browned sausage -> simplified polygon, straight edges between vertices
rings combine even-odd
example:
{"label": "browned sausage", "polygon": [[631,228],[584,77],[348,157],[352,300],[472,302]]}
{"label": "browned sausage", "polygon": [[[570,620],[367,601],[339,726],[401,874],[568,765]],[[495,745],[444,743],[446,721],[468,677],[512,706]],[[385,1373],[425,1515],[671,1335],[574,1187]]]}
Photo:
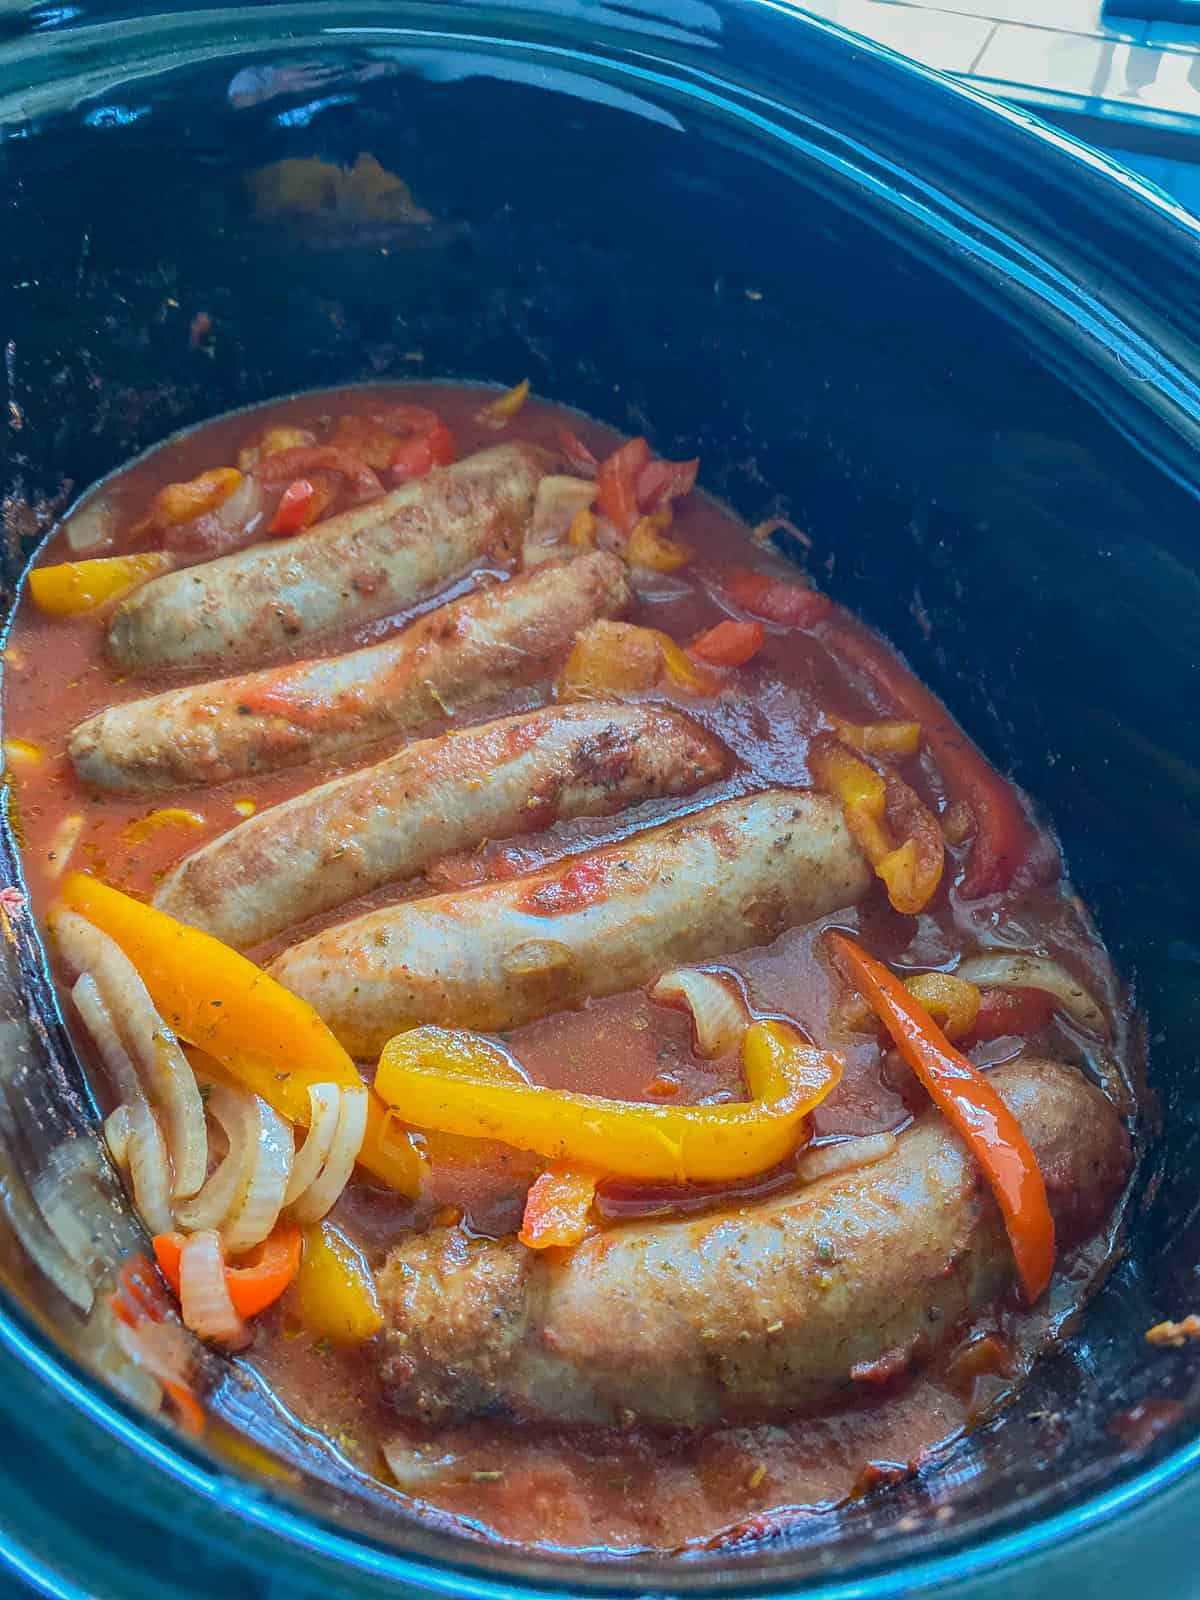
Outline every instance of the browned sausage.
{"label": "browned sausage", "polygon": [[[440,1228],[395,1248],[378,1278],[389,1325],[383,1375],[397,1407],[409,1414],[442,1421],[495,1410],[563,1422],[608,1422],[631,1417],[658,1424],[687,1425],[766,1418],[843,1401],[883,1358],[917,1358],[948,1338],[1013,1284],[1012,1256],[998,1209],[972,1158],[940,1115],[931,1109],[898,1138],[895,1154],[870,1167],[817,1182],[786,1198],[691,1220],[632,1224],[600,1233],[567,1253],[527,1251],[520,1243],[473,1238],[459,1228]],[[1061,1245],[1089,1236],[1107,1214],[1129,1170],[1129,1139],[1113,1107],[1077,1070],[1051,1061],[1023,1060],[988,1075],[1023,1125],[1044,1174]]]}
{"label": "browned sausage", "polygon": [[273,540],[151,580],[118,606],[109,626],[109,650],[115,662],[127,671],[259,661],[331,628],[383,618],[458,577],[487,555],[514,555],[527,525],[545,461],[535,448],[515,442],[487,450],[332,518],[291,539]]}
{"label": "browned sausage", "polygon": [[687,717],[665,707],[595,702],[548,707],[409,745],[398,755],[305,792],[255,816],[192,854],[170,872],[155,897],[157,907],[236,946],[245,947],[391,880],[416,875],[442,855],[575,817],[606,815],[656,796],[687,794],[722,775],[728,760],[722,746]]}
{"label": "browned sausage", "polygon": [[80,723],[69,740],[70,756],[81,778],[98,788],[127,794],[217,783],[349,752],[431,722],[455,707],[477,704],[510,686],[533,683],[550,675],[569,650],[577,630],[596,618],[616,616],[629,601],[623,562],[611,554],[598,553],[546,565],[525,576],[484,588],[428,614],[393,638],[375,646],[179,690],[111,707]]}

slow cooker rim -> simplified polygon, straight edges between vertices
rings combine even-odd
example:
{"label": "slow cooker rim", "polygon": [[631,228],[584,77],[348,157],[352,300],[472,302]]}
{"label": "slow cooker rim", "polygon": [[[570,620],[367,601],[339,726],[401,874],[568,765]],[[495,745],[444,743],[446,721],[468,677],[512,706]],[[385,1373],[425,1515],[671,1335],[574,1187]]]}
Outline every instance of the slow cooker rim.
{"label": "slow cooker rim", "polygon": [[[962,1544],[943,1554],[906,1553],[885,1567],[853,1570],[817,1580],[765,1577],[750,1557],[745,1563],[746,1576],[708,1573],[698,1565],[679,1563],[671,1573],[671,1557],[658,1558],[651,1581],[636,1557],[604,1563],[557,1557],[552,1565],[538,1554],[521,1554],[522,1563],[546,1567],[545,1573],[519,1572],[496,1578],[448,1556],[411,1555],[385,1548],[369,1535],[347,1536],[320,1512],[301,1511],[278,1495],[269,1481],[245,1493],[234,1476],[223,1477],[202,1454],[161,1420],[149,1418],[117,1393],[103,1394],[82,1365],[39,1340],[33,1320],[7,1306],[8,1290],[0,1290],[0,1345],[104,1434],[220,1511],[306,1553],[368,1576],[408,1584],[416,1591],[464,1600],[517,1600],[532,1587],[546,1593],[565,1592],[567,1582],[577,1594],[645,1596],[648,1580],[658,1593],[803,1595],[813,1600],[897,1600],[916,1591],[1001,1574],[1046,1552],[1081,1540],[1160,1497],[1200,1467],[1200,1435],[1177,1447],[1147,1468],[1132,1468],[1098,1493],[1089,1493],[1028,1525],[977,1540],[964,1532]],[[18,1552],[11,1530],[0,1529],[0,1564],[35,1582],[44,1563]],[[492,1559],[516,1554],[504,1547],[443,1534],[438,1538]],[[81,1592],[54,1575],[55,1587],[42,1591],[74,1600]],[[697,1580],[679,1585],[675,1576]]]}
{"label": "slow cooker rim", "polygon": [[[352,1567],[402,1580],[429,1592],[469,1594],[483,1600],[499,1600],[532,1583],[551,1590],[565,1581],[566,1566],[541,1578],[494,1579],[457,1567],[451,1558],[414,1557],[386,1551],[371,1540],[347,1537],[318,1515],[299,1513],[267,1488],[256,1492],[257,1505],[239,1494],[236,1482],[200,1472],[201,1458],[163,1426],[144,1417],[120,1398],[103,1394],[83,1368],[56,1349],[19,1310],[10,1309],[8,1291],[0,1291],[0,1339],[7,1350],[110,1435],[236,1517],[263,1527],[314,1553],[332,1555]],[[828,1600],[865,1592],[881,1597],[909,1592],[915,1585],[959,1581],[997,1570],[1107,1525],[1117,1516],[1156,1497],[1200,1467],[1199,1436],[1174,1448],[1148,1468],[1132,1467],[1100,1491],[1084,1491],[1079,1499],[1019,1530],[998,1533],[944,1554],[902,1556],[896,1565],[801,1587]],[[979,115],[1002,119],[1071,159],[1083,159],[1093,175],[1123,192],[1134,206],[1152,207],[1162,220],[1200,240],[1200,225],[1159,190],[1094,150],[1031,115],[989,100],[982,94],[801,11],[789,0],[741,0],[757,9],[851,42],[854,51],[919,77],[976,108]],[[599,1566],[576,1564],[570,1581],[613,1592]],[[747,1581],[785,1593],[794,1581],[783,1577],[766,1585],[747,1560]],[[0,1563],[14,1561],[9,1539],[1,1539]],[[703,1572],[696,1568],[695,1593],[705,1588]]]}

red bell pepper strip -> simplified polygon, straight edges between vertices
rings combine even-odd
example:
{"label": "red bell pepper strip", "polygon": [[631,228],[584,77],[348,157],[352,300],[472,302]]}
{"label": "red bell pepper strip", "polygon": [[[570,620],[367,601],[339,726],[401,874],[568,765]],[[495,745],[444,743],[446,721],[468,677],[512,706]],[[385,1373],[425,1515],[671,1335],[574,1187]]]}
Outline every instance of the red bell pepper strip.
{"label": "red bell pepper strip", "polygon": [[292,482],[284,492],[268,528],[269,533],[275,535],[294,535],[308,526],[313,519],[313,510],[316,504],[318,493],[316,484],[310,479],[301,478]]}
{"label": "red bell pepper strip", "polygon": [[638,476],[650,460],[649,445],[643,436],[628,441],[600,463],[597,470],[596,508],[625,536],[630,534],[641,513],[636,488]]}
{"label": "red bell pepper strip", "polygon": [[888,647],[861,629],[837,620],[826,635],[834,653],[864,675],[890,708],[921,724],[924,739],[937,764],[950,797],[969,806],[975,821],[975,836],[959,888],[962,898],[973,899],[1008,888],[1019,869],[1032,857],[1041,842],[1014,789],[994,769],[960,729],[936,697],[920,682]]}
{"label": "red bell pepper strip", "polygon": [[363,500],[381,495],[384,490],[376,473],[360,459],[347,450],[331,445],[296,446],[272,453],[263,458],[253,470],[265,486],[285,485],[297,478],[324,471],[332,472],[345,479],[356,497]]}
{"label": "red bell pepper strip", "polygon": [[803,583],[788,581],[746,568],[734,568],[724,578],[724,588],[730,599],[743,610],[772,623],[793,627],[808,627],[825,617],[832,609],[832,603],[827,597]]}
{"label": "red bell pepper strip", "polygon": [[[254,1316],[279,1299],[297,1275],[301,1261],[302,1239],[301,1230],[292,1223],[280,1223],[266,1240],[247,1255],[239,1266],[225,1266],[225,1278],[235,1310],[243,1318]],[[157,1263],[163,1275],[178,1296],[180,1290],[180,1259],[186,1239],[184,1234],[173,1232],[155,1236],[152,1242]]]}
{"label": "red bell pepper strip", "polygon": [[903,984],[886,968],[846,934],[833,929],[825,935],[840,971],[866,998],[886,1028],[903,1059],[920,1079],[937,1108],[961,1137],[985,1174],[1002,1212],[1026,1301],[1033,1305],[1048,1285],[1055,1261],[1055,1232],[1043,1178],[1035,1157],[1016,1118],[984,1078],[949,1041]]}
{"label": "red bell pepper strip", "polygon": [[519,1237],[521,1243],[532,1249],[573,1246],[581,1242],[588,1232],[590,1212],[595,1198],[598,1174],[593,1171],[562,1164],[547,1169],[535,1181],[528,1192]]}
{"label": "red bell pepper strip", "polygon": [[694,639],[688,648],[689,654],[704,663],[717,666],[736,667],[744,665],[756,655],[764,643],[765,633],[761,622],[726,620],[703,632]]}
{"label": "red bell pepper strip", "polygon": [[1060,1004],[1057,996],[1045,990],[1022,986],[987,986],[980,989],[980,1005],[974,1023],[962,1042],[968,1045],[1008,1035],[1027,1036],[1038,1032],[1049,1024]]}
{"label": "red bell pepper strip", "polygon": [[436,412],[424,407],[397,405],[372,414],[381,425],[400,436],[390,460],[390,472],[393,483],[400,484],[427,475],[435,465],[449,465],[458,458],[457,444],[453,434],[445,422]]}
{"label": "red bell pepper strip", "polygon": [[699,467],[699,457],[686,461],[678,462],[656,459],[649,461],[638,473],[635,486],[638,502],[644,512],[653,511],[663,504],[687,495],[695,485]]}
{"label": "red bell pepper strip", "polygon": [[555,426],[560,448],[568,463],[579,475],[586,477],[595,477],[599,464],[598,459],[586,444],[571,429],[560,423]]}

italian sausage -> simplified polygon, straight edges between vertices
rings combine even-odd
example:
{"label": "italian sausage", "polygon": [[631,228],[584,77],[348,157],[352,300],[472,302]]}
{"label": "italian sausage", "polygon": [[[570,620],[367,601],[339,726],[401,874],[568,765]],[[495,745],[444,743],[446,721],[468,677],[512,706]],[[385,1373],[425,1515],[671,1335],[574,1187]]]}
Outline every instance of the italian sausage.
{"label": "italian sausage", "polygon": [[[895,1154],[868,1169],[823,1180],[782,1200],[685,1221],[637,1223],[595,1235],[568,1254],[530,1252],[516,1242],[473,1239],[458,1227],[436,1229],[397,1246],[378,1277],[388,1330],[383,1372],[391,1397],[405,1413],[441,1422],[487,1411],[565,1422],[641,1421],[684,1426],[763,1419],[822,1407],[944,1343],[1013,1283],[1012,1257],[998,1209],[974,1162],[950,1127],[931,1109],[898,1137]],[[1022,1060],[988,1075],[1020,1121],[1044,1174],[1061,1245],[1084,1239],[1098,1227],[1129,1171],[1129,1139],[1112,1105],[1074,1069],[1051,1061]]]}
{"label": "italian sausage", "polygon": [[665,708],[596,703],[545,708],[419,742],[386,760],[308,791],[255,816],[202,848],[171,870],[154,899],[161,910],[243,948],[390,880],[414,876],[443,854],[575,817],[606,815],[655,796],[687,794],[723,775],[728,761],[722,746],[687,717]]}
{"label": "italian sausage", "polygon": [[631,836],[618,844],[570,857],[545,870],[459,892],[398,904],[339,924],[284,952],[269,969],[281,983],[312,1004],[351,1052],[374,1055],[395,1033],[421,1022],[498,1031],[597,996],[630,990],[655,978],[671,965],[709,959],[773,940],[782,930],[859,900],[871,884],[870,872],[834,801],[807,791],[777,790],[725,801]]}
{"label": "italian sausage", "polygon": [[623,564],[612,554],[600,553],[547,565],[530,574],[480,589],[419,619],[390,640],[338,656],[301,662],[160,694],[108,708],[80,723],[69,739],[69,754],[81,779],[98,788],[126,794],[215,783],[348,752],[427,723],[457,706],[479,703],[510,686],[532,683],[548,676],[567,654],[577,631],[596,618],[618,615],[630,600]]}
{"label": "italian sausage", "polygon": [[151,580],[118,606],[109,624],[108,647],[115,664],[127,671],[258,661],[331,628],[378,619],[441,587],[489,554],[503,559],[516,552],[529,518],[536,488],[544,469],[540,451],[516,442],[487,450],[332,518],[295,537],[267,542]]}

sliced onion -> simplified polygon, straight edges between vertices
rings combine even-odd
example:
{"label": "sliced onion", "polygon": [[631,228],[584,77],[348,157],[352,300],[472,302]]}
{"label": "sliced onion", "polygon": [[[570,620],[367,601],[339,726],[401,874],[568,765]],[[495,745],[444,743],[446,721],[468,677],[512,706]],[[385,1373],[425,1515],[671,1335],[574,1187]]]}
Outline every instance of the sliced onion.
{"label": "sliced onion", "polygon": [[417,1445],[406,1439],[394,1439],[383,1442],[382,1451],[393,1478],[400,1489],[408,1493],[417,1493],[432,1486],[461,1469],[460,1459],[452,1454],[437,1454],[434,1445]]}
{"label": "sliced onion", "polygon": [[127,1146],[129,1170],[137,1210],[152,1235],[170,1231],[173,1224],[167,1148],[157,1121],[148,1105],[142,1104],[129,1108],[130,1130]]}
{"label": "sliced onion", "polygon": [[340,1092],[340,1107],[335,1138],[321,1173],[291,1207],[291,1214],[298,1222],[309,1223],[318,1221],[326,1215],[340,1196],[353,1171],[366,1131],[368,1097],[365,1089],[342,1088]]}
{"label": "sliced onion", "polygon": [[290,1126],[257,1096],[219,1084],[210,1085],[207,1108],[226,1132],[230,1148],[196,1199],[176,1208],[177,1219],[188,1232],[218,1229],[230,1253],[245,1251],[264,1240],[273,1228],[282,1207],[292,1164],[293,1142]]}
{"label": "sliced onion", "polygon": [[106,1120],[104,1126],[105,1139],[113,1159],[119,1168],[129,1174],[138,1210],[151,1234],[169,1231],[173,1224],[169,1188],[167,1154],[158,1124],[144,1099],[131,1105],[121,1104]]}
{"label": "sliced onion", "polygon": [[132,1125],[128,1106],[122,1103],[105,1120],[103,1126],[104,1137],[111,1156],[116,1165],[124,1170],[129,1164],[128,1151],[129,1141],[132,1135]]}
{"label": "sliced onion", "polygon": [[1091,993],[1059,963],[1048,958],[1016,953],[996,952],[968,960],[957,967],[957,976],[980,987],[998,986],[1036,988],[1054,995],[1064,1009],[1083,1029],[1104,1038],[1109,1031],[1106,1017]]}
{"label": "sliced onion", "polygon": [[51,1283],[71,1302],[85,1312],[92,1307],[95,1292],[87,1276],[64,1248],[42,1213],[23,1188],[7,1173],[0,1170],[0,1210],[29,1258]]}
{"label": "sliced onion", "polygon": [[60,822],[52,836],[47,854],[47,873],[52,878],[60,877],[68,864],[83,830],[84,816],[77,813],[68,816]]}
{"label": "sliced onion", "polygon": [[534,502],[529,533],[525,541],[522,554],[523,566],[530,568],[566,553],[567,534],[572,521],[578,511],[589,508],[595,499],[596,487],[593,481],[568,476],[548,475],[539,482]]}
{"label": "sliced onion", "polygon": [[809,1183],[874,1164],[892,1155],[897,1147],[897,1140],[891,1132],[850,1139],[813,1150],[802,1156],[797,1164],[797,1174],[801,1182]]}
{"label": "sliced onion", "polygon": [[225,1274],[225,1260],[220,1236],[213,1230],[203,1230],[191,1236],[184,1245],[180,1255],[180,1302],[183,1323],[198,1336],[232,1349],[242,1347],[249,1337],[246,1325],[233,1306]]}
{"label": "sliced onion", "polygon": [[291,1206],[317,1179],[329,1155],[337,1131],[341,1104],[341,1089],[335,1083],[311,1085],[309,1089],[310,1117],[308,1131],[302,1147],[296,1152],[285,1196],[285,1204]]}
{"label": "sliced onion", "polygon": [[115,532],[115,509],[112,502],[105,493],[95,497],[67,518],[64,526],[67,543],[72,552],[89,551],[111,543]]}
{"label": "sliced onion", "polygon": [[113,1157],[128,1171],[137,1210],[151,1233],[170,1231],[172,1226],[170,1166],[166,1144],[132,1061],[93,978],[86,973],[78,979],[72,991],[73,1002],[97,1047],[113,1085],[122,1096],[125,1115],[118,1126],[121,1134],[122,1157]]}
{"label": "sliced onion", "polygon": [[749,1023],[749,1018],[740,997],[735,997],[729,986],[711,972],[679,967],[662,976],[650,991],[652,1000],[668,1002],[682,1001],[692,1013],[698,1055],[708,1060],[739,1048]]}
{"label": "sliced onion", "polygon": [[[194,1195],[204,1182],[208,1159],[207,1133],[203,1106],[193,1070],[174,1035],[155,1008],[140,975],[116,942],[82,917],[72,912],[57,912],[51,925],[63,956],[76,970],[91,977],[121,1040],[163,1121],[174,1171],[173,1195],[178,1198]],[[119,1087],[123,1098],[131,1098],[123,1085]]]}

